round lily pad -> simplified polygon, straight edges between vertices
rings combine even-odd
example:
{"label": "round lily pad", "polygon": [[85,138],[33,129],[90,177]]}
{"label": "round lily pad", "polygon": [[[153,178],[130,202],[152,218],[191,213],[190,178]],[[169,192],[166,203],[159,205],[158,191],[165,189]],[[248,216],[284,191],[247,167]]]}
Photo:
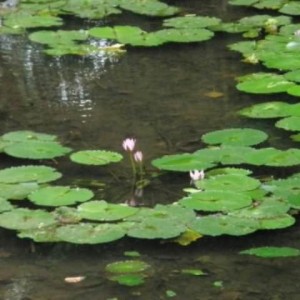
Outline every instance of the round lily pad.
{"label": "round lily pad", "polygon": [[21,238],[27,238],[31,239],[36,242],[48,242],[46,243],[53,242],[57,242],[61,241],[56,235],[56,230],[57,226],[55,225],[53,226],[49,226],[41,228],[32,229],[28,230],[22,230],[18,233],[18,237]]}
{"label": "round lily pad", "polygon": [[70,159],[74,162],[81,164],[90,165],[105,165],[114,162],[119,162],[123,158],[121,154],[115,152],[100,150],[83,150],[85,151],[80,151],[73,153],[70,157]]}
{"label": "round lily pad", "polygon": [[206,159],[201,159],[198,155],[186,153],[184,154],[167,155],[152,161],[153,166],[154,166],[160,169],[174,171],[180,171],[187,172],[191,170],[204,170],[208,168],[210,168],[214,166],[214,164]]}
{"label": "round lily pad", "polygon": [[224,175],[220,175],[199,181],[196,182],[197,187],[201,189],[210,190],[232,191],[237,192],[248,191],[253,190],[260,186],[260,181],[256,179],[247,176],[239,175],[228,174]]}
{"label": "round lily pad", "polygon": [[3,198],[0,198],[0,212],[10,211],[10,210],[14,209],[13,205],[10,202]]}
{"label": "round lily pad", "polygon": [[91,220],[106,221],[113,221],[123,219],[127,217],[131,216],[137,213],[139,209],[137,208],[119,204],[110,204],[102,200],[103,201],[92,201],[79,205],[77,209],[79,216],[85,219]]}
{"label": "round lily pad", "polygon": [[202,136],[203,141],[208,144],[217,144],[228,145],[235,146],[233,145],[242,146],[249,146],[258,144],[262,142],[268,138],[267,134],[262,131],[254,129],[246,128],[235,128],[233,129],[226,129],[210,132]]}
{"label": "round lily pad", "polygon": [[7,133],[2,136],[3,139],[7,141],[19,142],[32,141],[32,140],[37,141],[55,141],[57,137],[54,135],[47,134],[43,133],[39,133],[32,131],[28,131],[24,130],[26,131],[15,131]]}
{"label": "round lily pad", "polygon": [[9,155],[19,158],[34,159],[51,159],[57,157],[62,156],[70,152],[72,148],[65,147],[56,142],[46,141],[38,141],[32,140],[30,141],[26,141],[12,144],[4,148],[4,152]]}
{"label": "round lily pad", "polygon": [[287,257],[291,257],[300,256],[300,250],[295,248],[287,247],[260,247],[256,248],[253,248],[241,251],[240,254],[245,254],[254,255],[259,257],[268,258]]}
{"label": "round lily pad", "polygon": [[178,236],[182,233],[188,229],[184,224],[182,224],[177,221],[168,219],[164,220],[164,219],[160,220],[159,218],[155,219],[149,219],[145,219],[144,221],[136,223],[136,225],[131,227],[127,229],[127,235],[131,237],[145,239],[166,239],[173,238]]}
{"label": "round lily pad", "polygon": [[77,202],[83,202],[88,200],[92,198],[94,194],[91,190],[83,188],[73,188],[66,186],[48,186],[40,189],[31,193],[28,197],[28,199],[38,205],[45,206],[56,206],[71,205]]}
{"label": "round lily pad", "polygon": [[217,236],[225,234],[229,235],[238,236],[249,234],[255,231],[259,228],[258,222],[253,219],[247,219],[240,217],[233,216],[227,215],[228,216],[222,215],[210,215],[208,216],[204,216],[197,219],[190,224],[190,228],[200,233],[200,234],[212,236]]}
{"label": "round lily pad", "polygon": [[295,84],[285,79],[283,75],[279,75],[272,73],[256,73],[244,76],[238,78],[240,82],[237,86],[238,90],[250,93],[259,94],[264,94],[279,93],[284,92]]}
{"label": "round lily pad", "polygon": [[123,261],[119,261],[111,263],[107,265],[106,264],[105,270],[108,272],[117,274],[128,273],[136,273],[143,272],[149,269],[150,267],[150,265],[143,261],[137,260],[127,260]]}
{"label": "round lily pad", "polygon": [[284,118],[278,121],[275,125],[276,127],[290,131],[300,131],[300,117],[291,116],[291,117]]}
{"label": "round lily pad", "polygon": [[300,164],[300,149],[296,149],[290,148],[290,149],[283,151],[284,150],[281,151],[276,155],[271,156],[265,164],[269,166],[282,167],[298,165]]}
{"label": "round lily pad", "polygon": [[54,216],[46,211],[40,210],[33,210],[27,209],[19,208],[6,212],[2,213],[0,219],[0,226],[6,228],[16,230],[24,230],[35,229],[44,227],[52,225],[57,223]]}
{"label": "round lily pad", "polygon": [[104,224],[96,225],[85,223],[71,225],[67,225],[57,228],[56,235],[60,240],[72,243],[79,244],[97,244],[111,242],[122,238],[125,234],[124,230],[116,224]]}
{"label": "round lily pad", "polygon": [[289,109],[291,105],[285,102],[281,102],[277,101],[279,102],[267,102],[254,105],[243,109],[239,111],[239,114],[250,118],[258,118],[263,119],[274,118],[285,117],[290,115],[290,113]]}
{"label": "round lily pad", "polygon": [[22,200],[26,198],[30,193],[36,190],[40,187],[37,182],[33,181],[35,182],[25,182],[16,184],[12,184],[0,183],[0,197],[2,197],[6,199],[18,200]]}
{"label": "round lily pad", "polygon": [[126,274],[110,275],[108,278],[109,280],[117,282],[122,285],[133,287],[131,286],[138,286],[144,283],[144,274],[140,273],[128,273],[130,274]]}
{"label": "round lily pad", "polygon": [[189,28],[187,29],[196,28],[203,28],[211,26],[217,25],[222,21],[218,18],[214,17],[203,16],[187,15],[189,16],[180,17],[170,18],[164,21],[163,26],[179,28]]}
{"label": "round lily pad", "polygon": [[35,181],[35,182],[42,183],[53,181],[61,177],[61,173],[57,172],[54,168],[46,166],[22,166],[18,167],[13,167],[0,170],[0,183],[19,183]]}
{"label": "round lily pad", "polygon": [[217,191],[211,190],[206,191],[202,191],[197,193],[193,193],[189,196],[179,200],[179,203],[184,206],[190,208],[197,210],[204,211],[222,211],[227,212],[239,209],[248,206],[253,202],[250,196],[246,194],[223,190],[225,191],[215,190]]}

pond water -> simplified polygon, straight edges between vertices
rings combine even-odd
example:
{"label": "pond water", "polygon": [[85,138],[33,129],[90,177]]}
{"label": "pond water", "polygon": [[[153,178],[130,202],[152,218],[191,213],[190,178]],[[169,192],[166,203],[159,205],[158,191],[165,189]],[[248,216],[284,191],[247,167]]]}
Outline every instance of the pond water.
{"label": "pond water", "polygon": [[[110,57],[106,54],[81,58],[70,56],[55,58],[43,55],[41,46],[29,42],[25,36],[0,36],[0,100],[1,132],[30,129],[35,131],[58,134],[63,142],[75,149],[107,149],[121,151],[121,144],[124,137],[135,136],[145,154],[147,168],[151,169],[150,160],[165,154],[194,151],[202,146],[199,140],[202,134],[217,129],[242,126],[262,129],[273,134],[270,144],[284,144],[283,139],[269,122],[243,119],[236,114],[237,109],[253,104],[253,96],[240,93],[235,89],[235,76],[255,71],[258,67],[241,64],[239,55],[226,49],[226,45],[241,38],[237,35],[218,34],[215,38],[206,42],[187,45],[170,45],[151,49],[129,48],[125,55]],[[42,245],[18,240],[13,233],[2,230],[0,252],[1,267],[0,274],[0,299],[9,300],[120,299],[168,299],[167,290],[176,292],[174,299],[273,299],[299,299],[300,285],[297,279],[300,275],[296,258],[265,260],[238,255],[240,250],[265,245],[300,247],[299,225],[283,231],[260,232],[247,237],[233,238],[204,238],[188,247],[183,247],[173,243],[148,242],[129,239],[110,244],[90,247],[61,244]],[[87,168],[69,163],[68,159],[61,159],[58,166],[67,176],[62,182],[72,183],[79,179],[95,179],[107,184],[106,190],[98,192],[100,197],[113,202],[125,202],[130,195],[130,169],[127,163],[109,168],[113,176],[100,168]],[[123,287],[107,280],[104,273],[105,265],[114,261],[128,259],[123,252],[134,250],[141,253],[141,258],[152,266],[151,272],[144,285],[132,288]],[[167,174],[155,180],[145,191],[143,200],[146,205],[176,202],[182,195],[182,187],[187,186],[189,179],[187,174]],[[239,18],[254,11],[226,5],[227,1],[208,0],[204,1],[169,1],[184,8],[186,12],[220,17],[224,20]],[[127,14],[109,19],[107,23],[130,24],[139,25],[146,29],[159,27],[160,21]],[[207,272],[205,276],[183,275],[180,269],[199,268]],[[69,276],[87,276],[80,284],[66,284],[63,279]],[[2,167],[12,163],[9,159],[3,156]],[[213,91],[220,93],[218,97],[211,97]],[[80,20],[70,20],[74,26]]]}

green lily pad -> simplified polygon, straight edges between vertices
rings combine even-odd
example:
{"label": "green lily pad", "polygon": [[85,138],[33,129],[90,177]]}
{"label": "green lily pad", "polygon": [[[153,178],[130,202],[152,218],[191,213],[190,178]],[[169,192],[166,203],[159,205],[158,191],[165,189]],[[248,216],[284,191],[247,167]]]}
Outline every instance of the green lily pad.
{"label": "green lily pad", "polygon": [[163,22],[163,26],[169,27],[180,28],[186,28],[190,29],[195,28],[203,28],[217,25],[221,23],[221,19],[214,17],[203,16],[187,15],[188,16],[180,17],[170,18],[166,20]]}
{"label": "green lily pad", "polygon": [[264,218],[260,220],[259,219],[260,229],[267,230],[281,229],[289,227],[295,224],[296,221],[295,218],[290,215],[286,213],[287,214],[277,215],[270,218]]}
{"label": "green lily pad", "polygon": [[21,238],[27,238],[31,239],[36,242],[48,242],[46,243],[52,242],[58,242],[62,241],[56,236],[56,230],[57,226],[46,226],[48,227],[34,229],[26,230],[22,230],[18,233],[18,237]]}
{"label": "green lily pad", "polygon": [[39,183],[43,183],[53,181],[63,176],[53,168],[46,166],[22,166],[18,167],[7,168],[0,170],[0,183],[21,183],[34,181]]}
{"label": "green lily pad", "polygon": [[239,114],[250,118],[258,118],[263,119],[274,118],[285,117],[290,115],[290,111],[289,109],[291,105],[289,103],[276,101],[278,102],[267,102],[258,104],[248,107],[245,108],[239,111]]}
{"label": "green lily pad", "polygon": [[206,177],[209,177],[214,176],[227,174],[238,175],[251,175],[252,173],[252,171],[247,169],[239,168],[228,167],[224,168],[217,168],[210,170],[205,173]]}
{"label": "green lily pad", "polygon": [[190,228],[198,232],[203,235],[216,236],[227,234],[228,235],[239,236],[249,234],[257,230],[259,225],[257,221],[253,219],[248,219],[227,215],[229,216],[221,215],[211,215],[207,216],[203,216],[197,219],[190,224]]}
{"label": "green lily pad", "polygon": [[139,260],[127,260],[123,261],[119,261],[108,264],[105,268],[105,271],[112,273],[118,274],[131,273],[138,273],[146,271],[150,268],[150,265],[143,261]]}
{"label": "green lily pad", "polygon": [[47,134],[43,133],[40,133],[32,131],[25,130],[23,131],[15,131],[7,133],[3,135],[2,134],[2,139],[6,141],[17,142],[36,141],[54,141],[58,138],[54,135]]}
{"label": "green lily pad", "polygon": [[9,211],[15,208],[13,206],[10,202],[3,198],[0,198],[0,211],[1,213],[7,211]]}
{"label": "green lily pad", "polygon": [[197,157],[197,155],[186,153],[182,154],[167,155],[152,161],[153,166],[154,166],[160,169],[174,171],[180,171],[187,172],[191,170],[204,170],[212,167],[216,165],[211,162],[201,158]]}
{"label": "green lily pad", "polygon": [[294,15],[296,16],[300,15],[300,3],[297,1],[289,1],[289,2],[283,5],[279,11],[279,12],[290,15]]}
{"label": "green lily pad", "polygon": [[119,162],[123,157],[122,155],[116,152],[107,151],[103,150],[82,150],[84,151],[79,151],[72,154],[71,153],[70,159],[74,162],[81,164],[90,165],[104,165],[115,162]]}
{"label": "green lily pad", "polygon": [[[287,90],[287,93],[290,95],[298,97],[300,96],[300,85],[297,85],[293,86]],[[300,66],[299,67],[300,69]]]}
{"label": "green lily pad", "polygon": [[253,190],[260,186],[260,181],[253,178],[247,176],[239,175],[226,174],[224,175],[220,175],[199,181],[196,182],[197,189],[198,188],[208,190],[214,190],[229,191],[240,192]]}
{"label": "green lily pad", "polygon": [[223,190],[209,190],[207,191],[202,191],[197,193],[193,193],[189,196],[179,200],[179,203],[185,207],[191,208],[195,210],[206,211],[220,211],[227,212],[245,207],[251,205],[252,201],[251,197],[246,194]]}
{"label": "green lily pad", "polygon": [[300,254],[300,250],[295,248],[287,247],[259,247],[257,248],[253,248],[241,251],[240,254],[245,254],[254,255],[259,257],[268,258],[288,257],[292,257],[299,256]]}
{"label": "green lily pad", "polygon": [[133,287],[131,286],[138,286],[144,283],[145,282],[144,277],[146,277],[142,274],[138,273],[133,273],[135,274],[128,274],[112,275],[108,277],[109,280],[114,281],[120,284],[121,285]]}
{"label": "green lily pad", "polygon": [[79,205],[77,209],[79,216],[85,219],[91,220],[104,221],[113,221],[120,220],[133,215],[137,213],[139,209],[134,207],[130,207],[125,205],[115,204],[110,204],[102,200],[103,201],[92,201]]}
{"label": "green lily pad", "polygon": [[283,75],[281,75],[270,73],[253,73],[253,74],[242,76],[237,79],[241,82],[237,86],[238,90],[250,93],[257,94],[265,94],[278,93],[285,92],[286,90],[294,85],[294,83],[289,81],[285,79]]}
{"label": "green lily pad", "polygon": [[275,125],[276,127],[290,131],[300,131],[300,117],[291,116],[291,117],[284,118],[275,123]]}
{"label": "green lily pad", "polygon": [[40,187],[37,182],[21,182],[23,183],[13,184],[0,183],[0,197],[2,197],[6,199],[18,200],[22,200],[26,198],[30,193],[36,190]]}
{"label": "green lily pad", "polygon": [[234,146],[234,145],[241,146],[249,146],[258,144],[266,140],[268,136],[262,131],[254,129],[246,128],[235,128],[231,129],[227,129],[219,130],[207,133],[202,136],[203,141],[208,144],[218,144]]}
{"label": "green lily pad", "polygon": [[38,205],[45,206],[63,206],[70,205],[74,204],[78,202],[84,202],[91,199],[94,195],[92,191],[84,188],[73,188],[66,186],[50,186],[48,187],[40,188],[40,189],[29,194],[28,199],[34,203]]}
{"label": "green lily pad", "polygon": [[19,158],[34,159],[51,159],[57,157],[62,156],[70,152],[72,148],[64,147],[57,142],[39,141],[35,141],[26,141],[13,144],[8,146],[4,148],[4,152],[9,155],[15,157]]}
{"label": "green lily pad", "polygon": [[245,154],[245,163],[258,166],[271,164],[277,159],[282,156],[286,156],[284,155],[284,151],[273,148],[269,147],[271,148],[266,148],[256,149],[250,153]]}
{"label": "green lily pad", "polygon": [[60,240],[72,243],[79,244],[97,244],[111,242],[122,238],[125,234],[124,230],[116,224],[105,224],[95,225],[87,223],[82,223],[73,225],[67,225],[59,227],[56,232],[56,235]]}
{"label": "green lily pad", "polygon": [[284,74],[284,76],[287,80],[292,81],[299,83],[300,83],[300,70],[294,70],[289,72],[288,72]]}
{"label": "green lily pad", "polygon": [[285,151],[281,151],[276,155],[273,156],[269,158],[266,164],[266,165],[270,166],[281,167],[291,166],[298,165],[300,164],[300,151],[299,149],[295,149],[291,148]]}
{"label": "green lily pad", "polygon": [[56,16],[46,15],[37,15],[25,14],[21,12],[19,13],[13,13],[6,16],[5,16],[4,20],[4,24],[5,26],[17,29],[20,28],[28,28],[43,27],[60,26],[63,24],[63,20],[60,18]]}
{"label": "green lily pad", "polygon": [[145,239],[166,239],[173,238],[178,236],[182,233],[187,230],[187,227],[183,224],[178,223],[178,221],[167,219],[166,220],[162,219],[163,220],[151,218],[138,223],[134,226],[130,227],[127,231],[127,235],[131,237]]}
{"label": "green lily pad", "polygon": [[41,210],[33,210],[27,209],[19,208],[11,211],[5,212],[1,214],[0,221],[0,226],[8,229],[19,230],[23,230],[36,229],[46,227],[57,223],[53,215],[45,211]]}
{"label": "green lily pad", "polygon": [[30,40],[35,42],[48,45],[54,47],[72,45],[74,45],[74,42],[87,40],[89,34],[85,31],[81,30],[75,31],[77,30],[73,30],[67,31],[59,30],[57,31],[37,31],[30,34],[29,37]]}

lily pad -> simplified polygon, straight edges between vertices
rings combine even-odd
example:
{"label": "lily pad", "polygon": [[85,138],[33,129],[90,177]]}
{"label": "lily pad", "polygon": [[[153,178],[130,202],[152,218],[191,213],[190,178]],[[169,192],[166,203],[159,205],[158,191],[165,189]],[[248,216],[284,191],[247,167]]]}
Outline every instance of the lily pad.
{"label": "lily pad", "polygon": [[187,172],[191,170],[205,170],[205,169],[213,167],[215,164],[211,162],[201,158],[194,154],[184,153],[185,154],[181,154],[167,155],[152,161],[153,166],[154,166],[160,169],[174,171],[180,171]]}
{"label": "lily pad", "polygon": [[79,216],[85,219],[91,220],[104,221],[113,221],[120,220],[133,215],[137,213],[139,209],[137,208],[124,205],[116,204],[110,204],[102,200],[103,201],[92,201],[79,205],[77,209]]}
{"label": "lily pad", "polygon": [[103,224],[97,225],[86,223],[80,223],[82,224],[68,225],[62,226],[58,228],[56,232],[56,236],[63,241],[78,244],[97,244],[111,242],[122,238],[125,234],[124,230],[116,224]]}
{"label": "lily pad", "polygon": [[40,187],[37,182],[33,181],[35,182],[25,182],[14,184],[12,184],[0,183],[0,197],[2,197],[6,199],[17,200],[22,200],[26,198],[30,193],[36,190]]}
{"label": "lily pad", "polygon": [[117,282],[121,285],[133,287],[131,286],[138,286],[144,283],[145,282],[144,279],[145,276],[141,273],[132,273],[134,274],[128,273],[130,274],[126,274],[112,275],[108,277],[109,280]]}
{"label": "lily pad", "polygon": [[25,130],[23,131],[15,131],[7,133],[3,135],[2,134],[2,139],[6,141],[16,142],[35,141],[55,141],[57,138],[57,136],[43,133],[40,133],[32,131]]}
{"label": "lily pad", "polygon": [[107,151],[103,150],[82,150],[84,151],[80,151],[73,153],[70,157],[70,159],[74,162],[81,164],[90,165],[105,165],[114,162],[119,162],[123,157],[122,155],[116,152]]}
{"label": "lily pad", "polygon": [[260,181],[253,178],[247,176],[239,175],[225,174],[227,175],[220,175],[199,181],[196,182],[196,186],[201,189],[210,190],[232,191],[236,192],[240,192],[253,190],[260,186]]}
{"label": "lily pad", "polygon": [[228,235],[239,236],[248,234],[253,232],[257,230],[259,226],[257,221],[253,219],[247,219],[240,217],[220,215],[211,215],[207,216],[203,216],[197,219],[190,224],[190,228],[198,232],[203,235],[216,236],[227,234]]}
{"label": "lily pad", "polygon": [[5,212],[1,214],[0,222],[0,226],[8,229],[19,230],[23,230],[36,229],[52,225],[57,223],[53,215],[45,211],[41,210],[33,210],[27,209],[19,208],[11,211]]}
{"label": "lily pad", "polygon": [[251,205],[252,201],[251,197],[246,194],[223,190],[210,190],[206,191],[202,191],[197,193],[193,193],[189,196],[179,200],[179,203],[184,206],[195,210],[206,211],[220,211],[227,212],[245,207]]}
{"label": "lily pad", "polygon": [[268,246],[270,247],[263,247],[253,248],[241,251],[240,254],[245,254],[254,255],[259,257],[268,258],[288,257],[292,257],[299,256],[300,254],[300,250],[295,248],[287,247],[272,247]]}
{"label": "lily pad", "polygon": [[21,238],[27,238],[31,239],[36,242],[48,242],[46,243],[53,242],[58,242],[62,241],[56,236],[56,230],[57,226],[49,226],[41,228],[26,230],[22,230],[18,233],[18,237]]}
{"label": "lily pad", "polygon": [[187,15],[188,16],[180,17],[170,18],[166,20],[163,22],[163,26],[169,27],[180,28],[186,28],[190,29],[195,28],[203,28],[217,25],[221,23],[221,19],[214,17],[203,16]]}
{"label": "lily pad", "polygon": [[210,132],[202,136],[203,141],[208,144],[217,144],[228,145],[235,146],[233,145],[242,146],[249,146],[258,144],[266,140],[268,136],[262,131],[254,129],[246,128],[235,128],[231,129],[226,129]]}
{"label": "lily pad", "polygon": [[294,85],[294,83],[285,79],[283,75],[280,75],[272,73],[254,73],[252,74],[243,76],[238,78],[240,82],[237,86],[238,90],[250,93],[257,94],[268,94],[285,92],[286,90]]}
{"label": "lily pad", "polygon": [[10,202],[3,198],[0,198],[0,211],[1,213],[7,211],[9,211],[15,208],[13,206]]}
{"label": "lily pad", "polygon": [[290,115],[290,113],[289,109],[291,105],[289,103],[277,101],[278,102],[267,102],[254,105],[243,109],[239,111],[239,114],[250,118],[258,118],[263,119],[274,118],[285,117]]}
{"label": "lily pad", "polygon": [[45,206],[63,206],[70,205],[74,204],[78,202],[84,202],[91,199],[94,195],[92,191],[84,188],[73,188],[66,186],[50,186],[48,187],[40,188],[40,189],[29,194],[28,199],[34,203],[38,205]]}
{"label": "lily pad", "polygon": [[292,116],[290,117],[284,118],[275,123],[275,125],[276,127],[290,131],[300,131],[300,117]]}
{"label": "lily pad", "polygon": [[34,159],[51,159],[57,157],[62,156],[70,152],[72,148],[64,147],[57,142],[39,141],[35,141],[26,141],[13,144],[8,146],[4,148],[4,152],[9,155],[15,157],[19,158]]}
{"label": "lily pad", "polygon": [[18,167],[13,167],[0,170],[0,183],[19,183],[30,182],[34,181],[39,183],[43,183],[53,181],[61,177],[61,173],[57,172],[54,168],[46,166],[22,166]]}
{"label": "lily pad", "polygon": [[105,268],[105,271],[112,273],[118,274],[129,273],[137,273],[147,271],[150,267],[150,265],[143,261],[139,260],[127,260],[123,261],[119,261],[108,264]]}

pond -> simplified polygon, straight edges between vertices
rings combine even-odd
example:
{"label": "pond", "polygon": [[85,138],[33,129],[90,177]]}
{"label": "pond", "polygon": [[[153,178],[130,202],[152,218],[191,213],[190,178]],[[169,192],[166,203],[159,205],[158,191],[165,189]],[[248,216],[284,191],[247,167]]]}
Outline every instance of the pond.
{"label": "pond", "polygon": [[[122,152],[122,141],[127,137],[135,137],[144,156],[146,170],[153,171],[152,160],[163,155],[196,151],[204,146],[200,138],[205,133],[226,128],[247,127],[263,130],[270,135],[269,145],[286,148],[291,144],[287,135],[276,129],[271,121],[242,118],[236,112],[260,100],[273,101],[272,96],[250,95],[237,91],[235,78],[244,74],[261,71],[262,67],[242,63],[240,55],[227,49],[227,45],[241,40],[241,35],[217,33],[214,38],[203,43],[171,44],[151,48],[129,47],[124,55],[110,55],[105,52],[81,57],[69,55],[59,57],[49,56],[43,53],[44,46],[30,41],[26,35],[0,35],[0,96],[1,134],[19,130],[29,130],[57,135],[64,144],[76,150],[89,149],[103,149]],[[288,246],[300,249],[299,223],[286,230],[262,231],[243,237],[203,237],[188,246],[181,246],[173,241],[145,240],[126,238],[112,243],[86,246],[63,243],[35,243],[17,238],[15,232],[1,229],[0,233],[1,245],[0,298],[5,300],[90,299],[116,300],[149,299],[250,299],[298,299],[300,293],[298,258],[263,259],[238,253],[244,249],[263,246]],[[93,189],[98,199],[103,199],[113,203],[124,203],[131,198],[131,168],[129,162],[107,167],[88,167],[71,163],[68,158],[60,158],[49,164],[62,170],[65,175],[60,184],[80,184]],[[153,207],[157,203],[167,204],[175,202],[184,195],[183,189],[190,184],[189,172],[166,172],[159,176],[154,175],[149,186],[144,189],[141,205]],[[256,12],[252,9],[228,5],[227,1],[210,0],[166,1],[183,8],[185,13],[219,17],[225,21],[238,19]],[[120,285],[108,279],[107,265],[115,261],[132,260],[141,260],[150,265],[144,284],[131,287]],[[116,24],[139,26],[145,30],[154,30],[160,27],[161,20],[128,13],[109,17],[104,21],[111,26]],[[67,16],[67,28],[87,28],[101,23]],[[1,168],[21,163],[3,154],[1,161]],[[82,276],[83,280],[77,283],[66,282],[64,278]],[[259,169],[258,173],[264,174],[265,169]],[[289,98],[284,94],[280,100]]]}

